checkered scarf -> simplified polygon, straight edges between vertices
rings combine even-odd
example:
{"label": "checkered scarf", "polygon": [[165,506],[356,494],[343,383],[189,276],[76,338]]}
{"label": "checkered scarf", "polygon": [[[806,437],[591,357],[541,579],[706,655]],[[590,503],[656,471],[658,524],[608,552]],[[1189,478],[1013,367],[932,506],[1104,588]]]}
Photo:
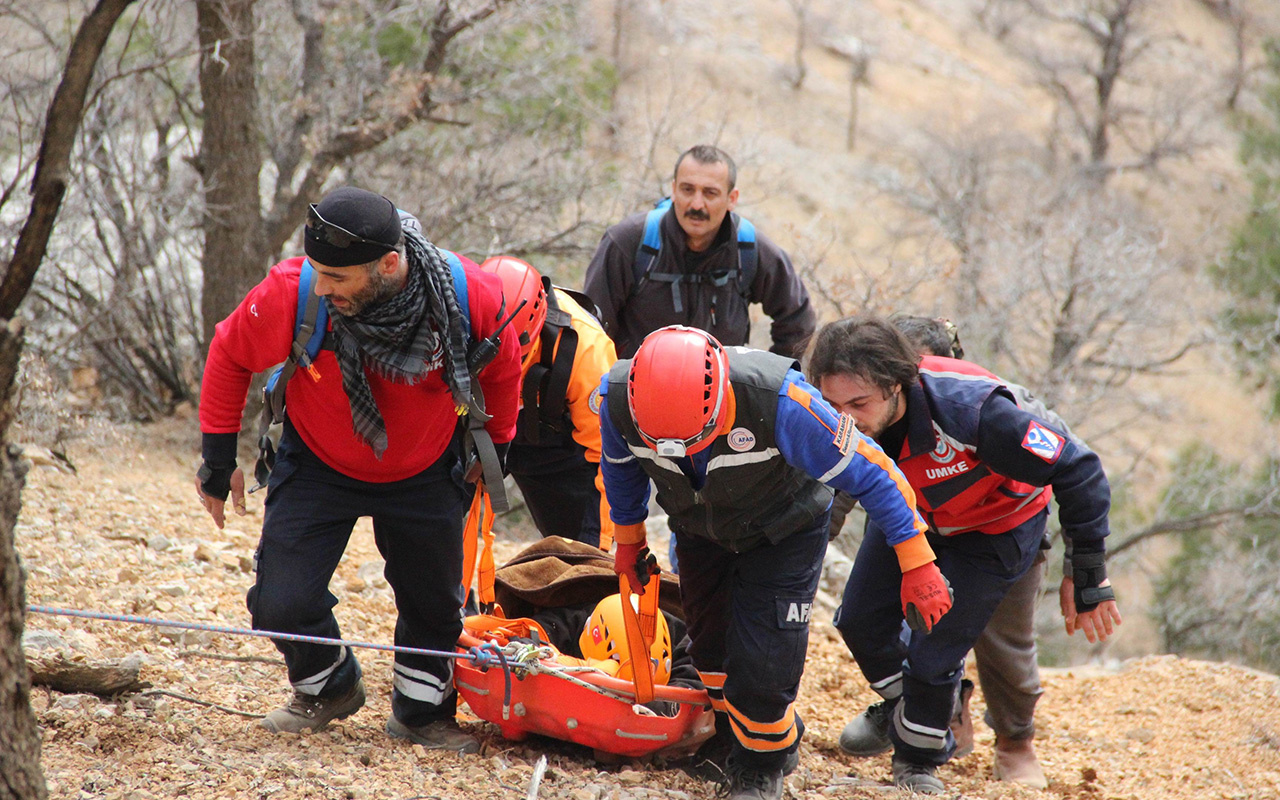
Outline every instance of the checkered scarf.
{"label": "checkered scarf", "polygon": [[[354,317],[346,317],[328,308],[333,324],[335,353],[341,370],[344,390],[350,402],[354,432],[361,441],[370,446],[380,460],[388,444],[384,420],[371,392],[365,369],[390,381],[412,385],[420,382],[443,359],[444,379],[459,406],[465,406],[470,395],[470,376],[466,367],[467,341],[449,267],[437,247],[415,232],[405,231],[408,273],[405,287],[386,301],[367,307]],[[448,332],[442,342],[440,331]]]}

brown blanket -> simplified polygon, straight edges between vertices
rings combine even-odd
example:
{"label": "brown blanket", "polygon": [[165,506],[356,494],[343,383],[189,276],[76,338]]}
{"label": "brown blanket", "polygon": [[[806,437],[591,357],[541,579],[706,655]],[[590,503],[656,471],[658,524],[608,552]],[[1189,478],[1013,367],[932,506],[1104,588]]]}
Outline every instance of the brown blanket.
{"label": "brown blanket", "polygon": [[[602,598],[619,590],[618,578],[613,569],[613,557],[591,545],[554,536],[542,539],[526,548],[510,561],[497,569],[495,575],[495,597],[508,617],[530,616],[538,610],[598,602]],[[659,608],[682,619],[678,576],[665,571],[660,576]]]}

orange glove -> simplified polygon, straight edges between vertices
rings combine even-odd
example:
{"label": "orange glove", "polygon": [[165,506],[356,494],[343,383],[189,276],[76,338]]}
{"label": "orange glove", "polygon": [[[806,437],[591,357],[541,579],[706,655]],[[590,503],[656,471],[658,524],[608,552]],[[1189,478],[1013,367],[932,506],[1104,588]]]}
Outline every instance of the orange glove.
{"label": "orange glove", "polygon": [[634,543],[618,543],[615,558],[615,574],[626,576],[632,592],[642,595],[651,575],[657,575],[660,571],[655,557],[648,548],[644,540]]}
{"label": "orange glove", "polygon": [[931,561],[902,574],[901,597],[904,616],[911,630],[930,632],[934,624],[943,617],[952,606],[954,595],[948,582],[937,567],[935,562]]}

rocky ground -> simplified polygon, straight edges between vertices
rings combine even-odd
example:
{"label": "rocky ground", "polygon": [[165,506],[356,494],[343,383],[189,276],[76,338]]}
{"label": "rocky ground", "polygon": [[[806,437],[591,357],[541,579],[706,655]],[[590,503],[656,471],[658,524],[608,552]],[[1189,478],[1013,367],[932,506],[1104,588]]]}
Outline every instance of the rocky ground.
{"label": "rocky ground", "polygon": [[[353,717],[313,736],[270,735],[254,720],[288,698],[283,668],[273,647],[262,639],[31,614],[27,630],[51,633],[27,641],[65,648],[87,662],[139,655],[148,689],[113,699],[34,688],[31,701],[43,729],[43,765],[53,798],[263,797],[409,800],[413,798],[529,798],[539,757],[546,754],[549,766],[537,786],[537,797],[600,800],[713,797],[717,786],[670,763],[597,764],[588,749],[545,739],[513,744],[463,710],[463,722],[484,741],[479,756],[441,755],[386,738],[382,728],[389,709],[390,655],[362,651],[370,702]],[[217,531],[196,502],[191,482],[197,438],[191,421],[103,433],[70,452],[75,473],[53,461],[30,472],[16,541],[28,572],[28,603],[236,626],[248,624],[242,596],[251,583],[250,559],[261,520],[261,495],[251,497],[250,514]],[[955,797],[1006,798],[1223,798],[1280,799],[1280,682],[1277,677],[1223,664],[1149,655],[1110,669],[1049,670],[1039,713],[1038,749],[1051,786],[1043,793],[1001,784],[992,775],[992,733],[981,723],[982,697],[976,694],[977,749],[939,771]],[[788,798],[893,798],[887,755],[860,761],[840,754],[835,742],[846,719],[874,699],[844,651],[827,616],[815,624],[799,707],[808,727],[800,768],[786,781]],[[392,639],[394,608],[368,528],[362,523],[332,584],[345,636],[384,644]],[[516,536],[500,543],[499,564],[529,540]]]}

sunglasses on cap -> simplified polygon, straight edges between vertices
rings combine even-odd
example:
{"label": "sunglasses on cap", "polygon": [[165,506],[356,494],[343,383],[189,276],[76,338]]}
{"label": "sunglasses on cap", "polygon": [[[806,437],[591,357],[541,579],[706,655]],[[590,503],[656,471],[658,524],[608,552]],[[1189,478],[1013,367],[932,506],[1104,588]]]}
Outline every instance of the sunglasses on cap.
{"label": "sunglasses on cap", "polygon": [[964,350],[960,342],[958,328],[949,318],[940,318],[946,333],[949,339],[951,356],[957,359],[964,359]]}
{"label": "sunglasses on cap", "polygon": [[317,210],[316,204],[309,204],[306,226],[320,241],[341,249],[347,248],[354,244],[368,243],[382,247],[388,247],[387,243],[368,239],[324,219]]}

